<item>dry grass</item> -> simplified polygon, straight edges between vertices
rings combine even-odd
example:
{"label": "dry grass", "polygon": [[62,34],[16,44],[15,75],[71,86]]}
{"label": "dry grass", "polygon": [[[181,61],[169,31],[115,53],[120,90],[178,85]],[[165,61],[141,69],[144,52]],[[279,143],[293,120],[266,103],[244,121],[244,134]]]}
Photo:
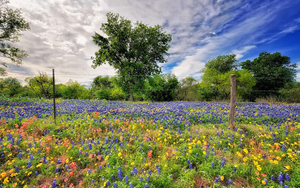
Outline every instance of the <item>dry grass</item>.
{"label": "dry grass", "polygon": [[195,184],[194,183],[194,188],[206,188],[211,186],[211,185],[208,181],[203,178],[199,176],[195,176],[194,178]]}

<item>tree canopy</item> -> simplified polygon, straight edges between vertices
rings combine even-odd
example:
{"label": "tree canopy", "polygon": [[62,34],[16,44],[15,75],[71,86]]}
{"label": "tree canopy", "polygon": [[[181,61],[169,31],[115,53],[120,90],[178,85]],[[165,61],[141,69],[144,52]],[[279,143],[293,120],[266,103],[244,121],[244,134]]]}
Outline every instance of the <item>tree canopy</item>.
{"label": "tree canopy", "polygon": [[205,65],[205,68],[201,71],[204,72],[205,72],[206,69],[214,69],[221,73],[225,73],[231,71],[231,70],[235,70],[238,66],[236,58],[235,59],[236,55],[234,54],[229,54],[227,55],[220,55],[217,57],[208,61]]}
{"label": "tree canopy", "polygon": [[[11,43],[16,42],[18,42],[18,38],[21,34],[21,32],[30,29],[29,24],[22,16],[20,10],[14,10],[8,7],[3,6],[9,2],[5,0],[0,0],[0,53],[3,57],[7,58],[19,65],[22,63],[22,58],[26,57],[27,55],[25,51],[15,47],[11,46]],[[0,75],[5,75],[6,73],[5,68],[1,67],[0,68]],[[2,62],[3,67],[7,67],[6,63]]]}
{"label": "tree canopy", "polygon": [[125,91],[129,91],[131,102],[133,99],[133,92],[134,88],[138,89],[143,87],[145,79],[153,75],[161,73],[161,69],[157,62],[164,63],[166,62],[165,55],[168,55],[167,51],[170,47],[169,43],[171,42],[171,35],[164,32],[162,27],[158,25],[154,26],[148,26],[140,22],[136,22],[133,26],[130,20],[125,19],[117,14],[111,13],[107,13],[107,23],[103,23],[100,29],[107,37],[101,35],[97,33],[93,36],[93,42],[101,48],[95,53],[95,57],[92,57],[93,63],[93,69],[103,64],[107,63],[113,67],[117,72],[118,76],[122,78],[120,84]]}
{"label": "tree canopy", "polygon": [[241,67],[248,70],[252,73],[254,78],[256,81],[252,95],[253,96],[252,100],[258,97],[262,96],[277,95],[280,88],[283,88],[286,84],[294,81],[296,74],[296,65],[291,63],[289,57],[283,56],[278,52],[271,54],[267,52],[261,52],[259,56],[252,61],[248,60],[241,62]]}

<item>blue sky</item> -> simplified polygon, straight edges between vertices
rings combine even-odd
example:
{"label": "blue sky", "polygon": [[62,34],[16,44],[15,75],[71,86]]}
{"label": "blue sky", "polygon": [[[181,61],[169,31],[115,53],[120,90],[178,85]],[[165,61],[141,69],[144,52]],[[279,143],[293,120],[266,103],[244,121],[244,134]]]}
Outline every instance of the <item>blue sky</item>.
{"label": "blue sky", "polygon": [[200,71],[207,61],[220,55],[234,53],[239,61],[256,58],[262,52],[266,51],[271,53],[278,52],[291,58],[291,62],[298,64],[297,80],[300,81],[300,19],[300,0],[270,1],[222,0],[154,0],[150,1],[140,0],[47,0],[43,1],[37,0],[11,0],[8,6],[22,10],[24,18],[31,24],[31,30],[26,32],[15,45],[27,51],[29,55],[23,62],[23,66],[17,67],[9,62],[8,75],[23,80],[28,77],[37,75],[39,70],[51,74],[51,69],[55,67],[57,83],[66,83],[69,79],[76,80],[83,84],[89,84],[98,75],[114,75],[115,71],[108,65],[101,66],[94,70],[91,66],[90,58],[98,49],[93,43],[91,37],[95,31],[101,34],[99,29],[102,23],[106,22],[106,12],[118,13],[122,16],[134,22],[139,21],[151,25],[161,24],[165,31],[171,34],[173,38],[169,52],[168,63],[163,64],[163,74],[173,73],[180,79],[191,75],[197,79],[201,78]]}

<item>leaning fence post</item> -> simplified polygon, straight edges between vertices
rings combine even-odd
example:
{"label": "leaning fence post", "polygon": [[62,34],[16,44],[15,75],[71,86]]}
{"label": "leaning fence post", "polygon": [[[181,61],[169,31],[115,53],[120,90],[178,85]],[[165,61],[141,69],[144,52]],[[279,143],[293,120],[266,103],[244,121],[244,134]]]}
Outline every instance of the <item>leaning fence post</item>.
{"label": "leaning fence post", "polygon": [[228,126],[233,129],[235,127],[234,122],[235,111],[236,103],[236,78],[234,74],[233,74],[231,75],[230,76],[231,90],[230,107],[229,117]]}

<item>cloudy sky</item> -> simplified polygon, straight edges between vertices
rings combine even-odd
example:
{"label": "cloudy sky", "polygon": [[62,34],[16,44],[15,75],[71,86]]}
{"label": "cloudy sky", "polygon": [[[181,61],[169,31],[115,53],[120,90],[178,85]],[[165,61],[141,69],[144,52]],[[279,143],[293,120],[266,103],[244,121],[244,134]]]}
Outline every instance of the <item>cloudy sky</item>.
{"label": "cloudy sky", "polygon": [[162,25],[165,31],[172,35],[171,47],[169,51],[168,63],[163,64],[163,73],[173,73],[180,78],[192,76],[199,80],[201,76],[200,71],[208,60],[220,55],[234,53],[239,61],[249,59],[251,60],[258,56],[260,52],[266,51],[271,53],[278,52],[291,57],[291,62],[298,64],[297,80],[300,78],[300,21],[299,0],[198,0],[62,0],[10,0],[9,7],[21,9],[25,18],[30,23],[31,31],[26,31],[15,46],[27,51],[29,55],[23,62],[23,66],[17,67],[13,64],[9,64],[8,76],[23,80],[27,77],[37,75],[39,71],[47,72],[50,76],[53,67],[56,74],[56,82],[65,83],[70,79],[76,80],[81,83],[88,85],[98,75],[114,75],[115,71],[108,65],[104,65],[95,69],[91,68],[91,58],[98,49],[92,42],[92,35],[96,32],[101,33],[99,29],[102,23],[106,22],[106,12],[118,13],[133,22],[140,21],[149,25]]}

